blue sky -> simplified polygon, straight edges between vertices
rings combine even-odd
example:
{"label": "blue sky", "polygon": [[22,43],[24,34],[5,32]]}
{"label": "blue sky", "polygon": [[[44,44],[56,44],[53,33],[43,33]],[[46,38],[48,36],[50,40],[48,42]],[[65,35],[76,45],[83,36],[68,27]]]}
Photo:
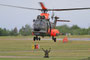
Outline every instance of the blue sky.
{"label": "blue sky", "polygon": [[[37,15],[39,15],[41,12],[40,11],[28,10],[16,8],[7,7],[3,6],[0,6],[0,27],[10,29],[14,29],[12,28],[17,27],[19,29],[26,24],[28,24],[32,26],[33,24],[33,19],[36,19]],[[34,8],[41,8],[38,2],[43,2],[47,8],[57,8],[61,9],[66,8],[77,8],[81,7],[79,8],[86,7],[90,7],[90,0],[0,0],[0,4],[5,4],[19,6]],[[90,10],[82,10],[80,11],[71,11],[59,12],[55,12],[55,15],[59,17],[60,17],[60,19],[70,20],[72,22],[66,23],[64,23],[58,22],[57,25],[61,25],[66,24],[70,26],[77,24],[79,26],[83,28],[87,28],[90,27]],[[50,12],[49,11],[50,15],[50,17],[52,13]]]}

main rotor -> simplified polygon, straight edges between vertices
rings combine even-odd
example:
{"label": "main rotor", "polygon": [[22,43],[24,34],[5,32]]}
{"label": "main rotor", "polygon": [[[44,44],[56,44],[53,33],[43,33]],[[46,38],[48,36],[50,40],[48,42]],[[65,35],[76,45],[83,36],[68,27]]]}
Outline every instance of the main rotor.
{"label": "main rotor", "polygon": [[12,7],[24,9],[32,10],[36,10],[40,11],[44,13],[47,13],[49,11],[66,11],[79,10],[83,10],[90,9],[90,7],[84,8],[74,8],[62,9],[47,9],[42,2],[39,2],[40,5],[42,9],[39,9],[26,7],[17,6],[4,4],[0,4],[2,6]]}

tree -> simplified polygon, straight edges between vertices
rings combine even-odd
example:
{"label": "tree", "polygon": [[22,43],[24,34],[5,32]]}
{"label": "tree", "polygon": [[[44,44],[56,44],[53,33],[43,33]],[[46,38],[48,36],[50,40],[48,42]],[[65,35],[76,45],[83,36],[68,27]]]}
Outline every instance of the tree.
{"label": "tree", "polygon": [[32,34],[30,25],[26,24],[25,27],[26,36],[27,35],[31,35]]}
{"label": "tree", "polygon": [[88,33],[88,29],[83,28],[80,32],[81,35],[87,35]]}
{"label": "tree", "polygon": [[3,34],[3,31],[0,27],[0,36],[4,35]]}
{"label": "tree", "polygon": [[70,29],[72,34],[75,35],[80,35],[81,28],[79,26],[75,25],[73,25]]}
{"label": "tree", "polygon": [[20,34],[24,36],[31,35],[31,33],[32,35],[31,28],[27,23],[24,28],[23,26],[19,31]]}
{"label": "tree", "polygon": [[17,36],[18,34],[18,30],[16,26],[15,28],[10,31],[10,35],[13,36]]}
{"label": "tree", "polygon": [[8,31],[5,27],[4,29],[0,28],[0,36],[8,36],[9,34],[9,29]]}
{"label": "tree", "polygon": [[61,33],[64,35],[67,33],[70,33],[70,27],[66,25],[61,25],[63,26],[57,26],[56,29],[58,29],[60,32]]}
{"label": "tree", "polygon": [[25,34],[25,29],[22,25],[22,27],[19,31],[19,34],[24,36]]}
{"label": "tree", "polygon": [[70,28],[73,29],[80,29],[80,27],[76,25],[74,25]]}
{"label": "tree", "polygon": [[90,26],[88,29],[88,35],[90,35]]}

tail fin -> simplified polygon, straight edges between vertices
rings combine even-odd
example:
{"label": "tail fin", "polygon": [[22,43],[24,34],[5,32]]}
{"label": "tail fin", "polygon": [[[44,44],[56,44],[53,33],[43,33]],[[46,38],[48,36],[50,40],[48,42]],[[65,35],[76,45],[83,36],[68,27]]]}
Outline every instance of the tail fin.
{"label": "tail fin", "polygon": [[47,9],[42,2],[39,2],[43,10],[44,8],[44,10]]}

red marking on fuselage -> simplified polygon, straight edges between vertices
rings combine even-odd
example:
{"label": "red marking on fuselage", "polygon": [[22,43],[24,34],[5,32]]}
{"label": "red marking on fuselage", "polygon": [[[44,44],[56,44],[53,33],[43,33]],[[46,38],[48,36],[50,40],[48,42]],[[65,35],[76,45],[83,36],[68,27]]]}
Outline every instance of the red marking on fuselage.
{"label": "red marking on fuselage", "polygon": [[55,29],[51,29],[51,33],[49,28],[48,33],[52,36],[56,36],[60,34],[59,30]]}
{"label": "red marking on fuselage", "polygon": [[49,19],[49,14],[47,13],[42,13],[39,15],[44,16],[45,16],[45,19]]}

